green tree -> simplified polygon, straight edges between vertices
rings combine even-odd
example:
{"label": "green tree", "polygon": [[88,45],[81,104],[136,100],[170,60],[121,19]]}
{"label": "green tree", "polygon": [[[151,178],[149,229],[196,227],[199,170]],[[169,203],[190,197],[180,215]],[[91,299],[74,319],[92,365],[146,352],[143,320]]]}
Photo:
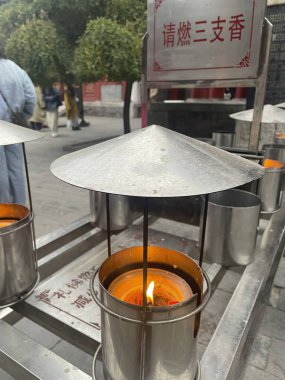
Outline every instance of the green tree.
{"label": "green tree", "polygon": [[19,27],[15,30],[7,41],[6,46],[6,51],[9,57],[16,62],[27,71],[31,78],[34,82],[43,86],[47,85],[68,75],[67,62],[70,62],[70,52],[65,42],[58,34],[54,25],[51,21],[43,20],[33,20]]}
{"label": "green tree", "polygon": [[124,129],[125,133],[130,132],[130,123],[129,116],[130,100],[132,85],[134,81],[139,79],[141,70],[140,63],[140,38],[132,33],[124,26],[120,25],[113,21],[105,18],[99,18],[89,22],[83,36],[79,40],[78,48],[75,50],[73,70],[77,77],[84,81],[93,81],[105,78],[111,81],[126,81],[126,87],[124,107]]}
{"label": "green tree", "polygon": [[[59,34],[70,44],[74,44],[79,37],[84,33],[88,21],[102,15],[104,11],[104,0],[32,0],[33,7],[33,11],[36,16],[43,15],[53,22]],[[31,4],[31,0],[19,0],[27,4]]]}
{"label": "green tree", "polygon": [[[24,68],[35,81],[45,82],[57,78],[65,82],[73,82],[76,77],[80,80],[99,80],[103,78],[119,81],[125,80],[127,84],[127,90],[125,95],[124,118],[125,131],[129,131],[129,107],[132,82],[140,78],[140,39],[146,28],[146,0],[18,0],[12,0],[1,6],[0,19],[0,41],[7,43],[7,54]],[[100,39],[95,44],[92,36]],[[74,60],[74,64],[71,71],[70,64]],[[98,53],[92,51],[96,48]]]}
{"label": "green tree", "polygon": [[5,46],[6,42],[9,37],[15,30],[15,29],[29,21],[33,20],[33,13],[29,4],[25,4],[24,2],[20,2],[17,0],[12,0],[1,6],[0,19],[0,41],[3,46]]}
{"label": "green tree", "polygon": [[106,0],[105,7],[105,17],[111,19],[121,25],[125,25],[129,30],[133,32],[137,35],[143,36],[147,29],[146,23],[147,15],[147,11],[146,6],[147,2],[144,0]]}
{"label": "green tree", "polygon": [[67,42],[72,45],[84,32],[88,21],[101,15],[104,9],[104,0],[48,0],[10,0],[9,2],[1,7],[0,20],[0,36],[7,38],[18,27],[34,19],[44,19],[52,21],[61,37],[66,39]]}

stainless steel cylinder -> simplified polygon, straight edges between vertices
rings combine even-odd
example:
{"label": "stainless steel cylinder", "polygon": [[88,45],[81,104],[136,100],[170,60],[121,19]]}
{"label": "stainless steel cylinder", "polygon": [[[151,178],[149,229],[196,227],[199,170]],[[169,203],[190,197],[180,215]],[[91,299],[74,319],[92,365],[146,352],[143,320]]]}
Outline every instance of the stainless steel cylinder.
{"label": "stainless steel cylinder", "polygon": [[265,212],[274,212],[280,208],[282,192],[281,192],[283,184],[284,172],[284,167],[280,168],[266,168],[264,176],[259,180],[258,187],[258,194],[261,199],[261,210]]}
{"label": "stainless steel cylinder", "polygon": [[216,146],[219,147],[232,147],[233,145],[234,138],[234,134],[230,132],[224,132],[220,131],[222,132],[213,132],[212,134],[212,138],[214,141]]}
{"label": "stainless steel cylinder", "polygon": [[[111,230],[120,230],[126,228],[131,222],[131,214],[129,198],[121,195],[117,195],[109,194],[110,214]],[[95,225],[104,230],[107,230],[106,205],[106,194],[104,193],[94,191],[90,191],[90,199],[91,219],[94,224]]]}
{"label": "stainless steel cylinder", "polygon": [[285,145],[285,135],[283,134],[278,134],[274,136],[274,143],[276,144]]}
{"label": "stainless steel cylinder", "polygon": [[262,146],[262,150],[264,153],[264,157],[265,159],[268,158],[272,159],[285,163],[285,145],[279,144],[267,144]]}
{"label": "stainless steel cylinder", "polygon": [[204,256],[206,261],[218,263],[225,266],[238,265],[248,265],[253,259],[253,254],[255,246],[258,226],[261,203],[260,198],[255,194],[240,190],[227,190],[209,195],[208,211],[206,225]]}
{"label": "stainless steel cylinder", "polygon": [[31,290],[36,284],[38,275],[37,271],[36,258],[33,241],[32,222],[32,215],[26,207],[14,204],[0,204],[0,226],[5,224],[2,221],[9,220],[14,222],[11,224],[0,228],[0,307],[17,301]]}
{"label": "stainless steel cylinder", "polygon": [[[174,320],[170,323],[147,325],[140,323],[134,323],[114,317],[105,311],[101,310],[102,336],[102,356],[105,380],[138,380],[142,378],[146,380],[160,380],[164,379],[187,380],[193,380],[197,372],[197,337],[200,320],[200,314],[190,316],[183,320],[178,321],[174,319],[185,316],[196,309],[201,302],[203,283],[203,276],[200,268],[193,260],[179,252],[159,247],[148,247],[148,267],[168,269],[175,272],[188,281],[195,295],[190,299],[176,305],[164,307],[148,307],[147,316],[147,321],[165,321]],[[108,283],[117,276],[131,269],[142,267],[143,247],[131,247],[118,252],[107,259],[102,265],[99,271],[99,283],[101,302],[112,311],[129,318],[143,322],[142,307],[126,303],[112,296],[108,291]],[[143,377],[140,376],[143,367]]]}

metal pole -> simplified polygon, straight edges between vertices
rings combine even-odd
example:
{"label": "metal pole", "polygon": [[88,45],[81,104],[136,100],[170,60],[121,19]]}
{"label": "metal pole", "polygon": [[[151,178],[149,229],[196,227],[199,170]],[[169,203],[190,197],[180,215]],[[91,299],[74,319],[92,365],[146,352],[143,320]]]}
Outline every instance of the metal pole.
{"label": "metal pole", "polygon": [[106,193],[106,212],[107,230],[107,235],[108,253],[108,257],[112,256],[111,255],[111,230],[110,213],[110,206],[109,197],[109,193]]}
{"label": "metal pole", "polygon": [[27,186],[28,194],[30,208],[31,214],[33,211],[32,200],[31,193],[30,182],[29,178],[28,169],[26,153],[25,147],[24,143],[22,143],[22,147],[24,160],[25,170]]}
{"label": "metal pole", "polygon": [[200,250],[199,265],[202,269],[203,258],[204,254],[204,247],[205,239],[206,227],[208,208],[209,194],[206,194],[205,197],[204,207],[203,212],[202,229],[201,233]]}
{"label": "metal pole", "polygon": [[26,178],[28,194],[30,211],[32,220],[31,225],[32,225],[33,245],[34,245],[33,254],[35,263],[35,269],[37,272],[38,268],[37,256],[36,243],[36,238],[34,222],[34,218],[32,202],[31,191],[29,175],[28,168],[26,152],[24,143],[22,143],[22,147],[23,153],[24,162]]}
{"label": "metal pole", "polygon": [[262,43],[260,55],[260,69],[257,86],[256,87],[255,99],[254,103],[253,118],[251,126],[249,144],[249,150],[256,151],[257,153],[259,143],[261,124],[264,101],[266,92],[267,76],[269,62],[270,50],[272,38],[272,30],[273,26],[266,17],[264,21],[264,26],[262,38]]}
{"label": "metal pole", "polygon": [[145,198],[144,203],[144,208],[143,231],[143,320],[144,324],[142,328],[141,351],[141,359],[140,376],[140,380],[144,380],[145,376],[145,362],[146,340],[146,333],[147,325],[146,327],[147,315],[147,278],[148,256],[148,200],[149,199]]}
{"label": "metal pole", "polygon": [[142,40],[142,69],[141,84],[142,82],[141,91],[141,117],[142,121],[141,122],[142,128],[145,128],[147,125],[147,106],[148,100],[147,79],[147,49],[148,37],[148,33],[145,33],[145,34]]}
{"label": "metal pole", "polygon": [[90,190],[89,192],[89,196],[90,212],[90,222],[93,227],[95,227],[96,220],[95,205],[95,191]]}
{"label": "metal pole", "polygon": [[147,303],[147,294],[146,296],[147,288],[147,276],[148,256],[148,200],[149,199],[145,198],[144,206],[144,210],[143,231],[143,307],[144,317],[146,317]]}

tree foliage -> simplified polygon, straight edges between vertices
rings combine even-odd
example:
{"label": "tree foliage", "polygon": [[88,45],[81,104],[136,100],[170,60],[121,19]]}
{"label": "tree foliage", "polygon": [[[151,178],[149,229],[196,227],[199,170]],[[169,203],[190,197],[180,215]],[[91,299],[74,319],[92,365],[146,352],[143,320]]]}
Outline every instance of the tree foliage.
{"label": "tree foliage", "polygon": [[84,35],[80,38],[78,47],[75,52],[73,69],[77,76],[83,80],[90,81],[105,78],[112,81],[131,80],[135,80],[139,78],[140,72],[140,41],[138,37],[133,35],[126,27],[122,26],[111,20],[104,18],[99,18],[89,22]]}
{"label": "tree foliage", "polygon": [[[84,33],[87,24],[89,20],[100,16],[103,14],[104,6],[104,0],[33,0],[33,10],[37,17],[41,14],[45,14],[46,17],[54,23],[59,34],[69,42],[67,43],[74,44],[79,37]],[[31,4],[31,0],[19,0],[27,4]]]}
{"label": "tree foliage", "polygon": [[74,73],[79,79],[90,80],[105,78],[118,81],[138,78],[140,71],[140,39],[145,30],[146,12],[146,0],[141,0],[11,0],[1,7],[0,18],[0,41],[6,45],[8,55],[24,68],[34,80],[46,81],[59,76],[65,82],[71,75],[70,62],[75,62],[72,66]]}
{"label": "tree foliage", "polygon": [[7,40],[12,33],[19,27],[27,22],[31,21],[34,17],[34,15],[30,5],[17,0],[13,0],[1,6],[0,19],[0,41],[3,46],[5,46]]}
{"label": "tree foliage", "polygon": [[36,83],[44,85],[56,80],[64,82],[83,81],[91,81],[104,79],[127,82],[124,109],[124,117],[125,131],[129,131],[128,110],[130,101],[131,83],[140,78],[141,52],[141,38],[146,29],[146,0],[141,0],[10,0],[7,4],[1,5],[0,20],[0,42],[5,43],[8,56],[25,69]]}
{"label": "tree foliage", "polygon": [[34,82],[41,85],[45,85],[51,83],[56,80],[59,80],[64,71],[66,73],[66,62],[68,55],[68,49],[64,42],[58,34],[52,22],[45,20],[33,20],[16,29],[6,43],[6,51],[9,57],[26,70]]}
{"label": "tree foliage", "polygon": [[145,0],[106,0],[105,5],[105,17],[111,19],[121,25],[125,25],[128,29],[137,35],[142,36],[146,32],[147,26],[146,28],[147,11],[146,7],[147,3]]}

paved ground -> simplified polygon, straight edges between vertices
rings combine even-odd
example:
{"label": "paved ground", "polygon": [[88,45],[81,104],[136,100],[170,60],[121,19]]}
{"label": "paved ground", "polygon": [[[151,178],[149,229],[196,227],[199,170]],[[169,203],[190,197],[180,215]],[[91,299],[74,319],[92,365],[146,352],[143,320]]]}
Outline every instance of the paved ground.
{"label": "paved ground", "polygon": [[270,300],[268,304],[260,327],[252,348],[249,358],[247,367],[244,378],[246,380],[260,379],[261,380],[274,380],[285,379],[285,295],[285,258],[283,257],[280,262],[279,267],[274,280],[274,285],[271,292]]}
{"label": "paved ground", "polygon": [[[35,222],[37,236],[41,236],[85,215],[89,212],[89,197],[87,191],[70,186],[55,178],[49,171],[50,164],[57,158],[67,153],[101,141],[105,139],[117,136],[123,133],[122,119],[95,117],[89,117],[90,127],[84,128],[80,131],[69,131],[61,126],[58,138],[52,138],[47,130],[43,131],[45,138],[41,140],[27,144],[27,151],[34,209],[36,217]],[[285,259],[282,259],[275,281],[270,301],[267,306],[265,315],[249,357],[248,365],[243,378],[247,380],[263,379],[270,380],[285,379]],[[91,369],[92,357],[26,319],[22,319],[14,326],[36,341],[50,349],[87,373],[91,375]],[[216,327],[241,275],[240,270],[227,272],[213,296],[202,319],[203,331],[200,335],[199,355],[202,355],[211,337],[212,332]],[[140,128],[140,119],[132,119],[132,130]],[[13,380],[12,377],[0,370],[0,380]],[[64,124],[65,118],[60,118],[60,124]]]}
{"label": "paved ground", "polygon": [[[48,130],[44,129],[43,133],[45,137],[44,139],[32,142],[26,144],[32,193],[33,205],[35,213],[35,224],[37,236],[41,236],[64,225],[68,222],[75,220],[89,212],[89,195],[88,191],[77,188],[64,183],[52,175],[49,169],[52,162],[59,157],[71,152],[119,135],[123,134],[123,124],[122,119],[115,118],[95,117],[86,117],[90,123],[90,127],[85,127],[78,131],[70,131],[63,127],[59,128],[59,134],[56,138],[52,138]],[[131,129],[134,130],[140,128],[140,119],[132,119],[131,124]],[[64,125],[65,121],[64,116],[60,120],[60,125]]]}

